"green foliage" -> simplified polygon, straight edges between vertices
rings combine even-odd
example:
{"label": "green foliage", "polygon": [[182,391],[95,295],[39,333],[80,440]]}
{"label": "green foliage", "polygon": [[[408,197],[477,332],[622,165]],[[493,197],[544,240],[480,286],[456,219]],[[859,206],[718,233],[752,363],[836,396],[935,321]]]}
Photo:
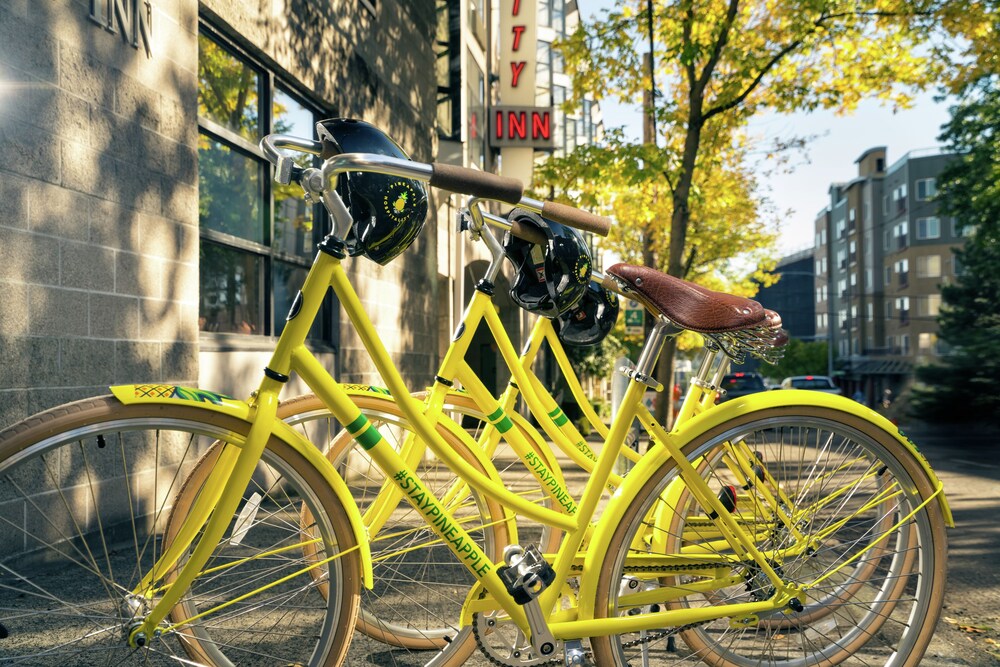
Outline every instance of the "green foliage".
{"label": "green foliage", "polygon": [[1000,87],[993,77],[981,80],[967,91],[963,101],[952,110],[952,117],[939,137],[961,156],[949,164],[939,177],[938,192],[942,212],[955,217],[967,235],[965,247],[954,250],[960,271],[955,283],[942,286],[942,309],[939,317],[940,337],[952,347],[951,353],[943,357],[940,365],[918,369],[918,378],[923,383],[914,390],[914,413],[922,417],[988,419],[1000,422],[1000,392],[996,390],[1000,369],[1000,255]]}
{"label": "green foliage", "polygon": [[575,372],[579,378],[594,377],[606,377],[613,366],[614,360],[625,353],[626,347],[613,331],[597,345],[589,346],[579,346],[565,345],[564,348]]}
{"label": "green foliage", "polygon": [[774,366],[764,365],[759,371],[764,375],[780,380],[786,377],[798,375],[826,375],[828,366],[828,346],[826,341],[805,342],[793,338],[786,344],[784,357]]}

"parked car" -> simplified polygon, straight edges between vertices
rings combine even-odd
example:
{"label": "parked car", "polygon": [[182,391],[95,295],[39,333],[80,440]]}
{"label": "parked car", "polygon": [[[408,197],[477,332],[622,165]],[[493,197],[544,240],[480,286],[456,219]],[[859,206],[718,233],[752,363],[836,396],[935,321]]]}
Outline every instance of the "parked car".
{"label": "parked car", "polygon": [[754,393],[765,391],[766,387],[763,378],[760,374],[752,372],[737,372],[731,374],[725,375],[721,383],[720,388],[725,390],[725,394],[720,396],[719,402],[730,400]]}
{"label": "parked car", "polygon": [[833,394],[841,395],[843,392],[833,381],[829,376],[809,375],[802,376],[794,376],[783,379],[781,385],[781,389],[800,389],[820,391]]}

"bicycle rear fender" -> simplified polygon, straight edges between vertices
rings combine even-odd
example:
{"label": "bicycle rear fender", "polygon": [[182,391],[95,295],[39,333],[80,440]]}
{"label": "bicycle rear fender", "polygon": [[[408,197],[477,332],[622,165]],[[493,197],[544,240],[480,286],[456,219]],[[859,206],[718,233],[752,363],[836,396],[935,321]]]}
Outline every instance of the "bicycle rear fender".
{"label": "bicycle rear fender", "polygon": [[[322,453],[301,435],[282,421],[275,419],[273,434],[290,446],[320,472],[344,507],[349,519],[361,556],[364,585],[370,589],[373,585],[372,560],[370,546],[360,513],[346,484]],[[245,421],[249,421],[250,406],[244,401],[210,391],[173,385],[118,385],[110,387],[112,393],[123,405],[143,403],[162,404],[178,403],[216,412]]]}
{"label": "bicycle rear fender", "polygon": [[[933,489],[939,489],[943,486],[927,461],[913,442],[885,417],[855,401],[840,396],[805,390],[781,390],[753,394],[726,402],[696,415],[673,431],[670,436],[682,448],[699,435],[719,426],[736,417],[773,408],[792,407],[822,407],[854,415],[871,423],[896,439],[917,460]],[[613,496],[602,514],[587,550],[584,566],[584,573],[596,573],[605,561],[611,539],[620,522],[621,518],[639,490],[670,456],[666,447],[655,447],[646,453],[628,474],[622,487]],[[580,581],[580,620],[593,618],[597,576],[581,576]],[[937,495],[946,526],[955,527],[952,513],[943,490]]]}

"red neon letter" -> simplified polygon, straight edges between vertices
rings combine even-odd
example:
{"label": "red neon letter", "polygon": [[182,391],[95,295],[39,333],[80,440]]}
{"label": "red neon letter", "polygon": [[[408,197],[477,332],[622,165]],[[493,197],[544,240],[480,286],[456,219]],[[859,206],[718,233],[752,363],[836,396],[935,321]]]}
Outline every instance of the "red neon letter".
{"label": "red neon letter", "polygon": [[526,61],[520,61],[518,62],[511,62],[512,76],[512,81],[511,86],[517,88],[520,74],[525,67]]}
{"label": "red neon letter", "polygon": [[513,16],[517,16],[519,14],[520,0],[514,0],[512,14]]}
{"label": "red neon letter", "polygon": [[523,33],[526,29],[526,26],[522,25],[518,26],[513,27],[514,38],[513,42],[512,51],[518,51],[519,49],[520,41]]}
{"label": "red neon letter", "polygon": [[532,112],[532,138],[537,139],[541,138],[547,140],[550,138],[550,114],[547,112],[542,113]]}
{"label": "red neon letter", "polygon": [[512,111],[508,113],[508,136],[512,139],[514,138],[527,139],[527,117],[525,112],[514,112]]}
{"label": "red neon letter", "polygon": [[498,110],[495,115],[495,135],[496,139],[501,139],[503,136],[503,112]]}

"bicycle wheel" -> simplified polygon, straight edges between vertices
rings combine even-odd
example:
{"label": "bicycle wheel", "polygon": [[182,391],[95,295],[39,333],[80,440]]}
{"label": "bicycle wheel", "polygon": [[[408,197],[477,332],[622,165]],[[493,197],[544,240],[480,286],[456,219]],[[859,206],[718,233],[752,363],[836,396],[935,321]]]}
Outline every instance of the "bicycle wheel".
{"label": "bicycle wheel", "polygon": [[[212,442],[243,443],[249,426],[246,422],[194,406],[171,404],[123,405],[110,396],[63,405],[31,418],[0,432],[0,619],[9,635],[0,642],[4,665],[189,664],[183,643],[194,639],[207,648],[200,662],[211,665],[338,664],[345,654],[357,609],[361,567],[350,524],[337,498],[317,473],[285,443],[272,437],[226,538],[173,614],[174,620],[208,614],[163,632],[138,650],[127,645],[127,636],[162,588],[136,595],[132,592],[163,552],[167,514],[188,471]],[[327,560],[320,568],[329,595],[321,595],[314,580],[300,571],[316,561],[304,559],[300,508],[305,503],[317,519],[307,530]],[[237,596],[293,572],[299,576],[241,602]],[[172,570],[157,577],[160,587],[170,584]]]}
{"label": "bicycle wheel", "polygon": [[[738,619],[729,616],[688,627],[591,638],[598,664],[626,664],[630,659],[655,664],[695,661],[716,665],[918,665],[932,634],[943,602],[946,553],[943,516],[936,500],[918,508],[934,491],[915,458],[888,433],[853,415],[825,408],[798,406],[791,408],[774,408],[741,416],[696,438],[683,449],[692,462],[727,442],[743,442],[767,462],[768,472],[790,502],[794,530],[766,516],[753,515],[762,528],[748,528],[782,579],[806,587],[803,611],[781,610]],[[694,539],[686,521],[663,521],[665,516],[690,514],[690,502],[682,508],[667,487],[678,474],[674,461],[668,461],[643,484],[611,539],[609,554],[615,555],[598,579],[596,613],[606,617],[687,606],[692,608],[761,601],[773,596],[772,584],[751,561],[742,561],[716,539]],[[710,466],[700,471],[714,492],[733,483],[725,466]],[[649,554],[683,554],[677,565],[642,566],[638,559]],[[668,653],[667,636],[680,633],[687,648]],[[725,564],[725,576],[710,574],[702,563]],[[642,590],[642,607],[629,603],[629,593]]]}
{"label": "bicycle wheel", "polygon": [[[793,516],[789,508],[793,503],[785,496],[783,487],[773,488],[775,481],[768,471],[768,465],[763,453],[750,447],[750,443],[737,439],[715,448],[702,458],[696,468],[717,495],[723,486],[736,490],[734,498],[736,520],[760,538],[757,543],[760,548],[774,550],[785,546],[774,538],[784,530],[785,543],[795,543],[793,537],[787,534],[787,526],[780,526],[783,514],[791,521],[801,525],[804,518]],[[759,625],[772,630],[805,626],[835,611],[840,603],[850,599],[866,585],[869,578],[879,567],[881,557],[891,548],[885,541],[875,541],[840,585],[827,589],[825,597],[813,599],[793,616],[780,615],[759,619]],[[682,536],[679,542],[681,552],[702,552],[713,549],[712,542],[723,539],[705,511],[685,486],[677,496],[676,509],[669,514],[669,530],[665,535]],[[877,518],[868,528],[870,536],[879,536],[891,530],[895,522],[895,502],[891,490],[892,480],[883,474],[876,479],[882,500],[868,509],[868,515]],[[727,600],[725,589],[704,591],[705,600],[714,604],[725,604]],[[902,571],[909,571],[918,550],[914,548],[906,548]],[[690,644],[698,644],[699,633],[681,631],[680,635]],[[887,606],[883,614],[889,613],[899,591],[894,591],[887,598]],[[667,604],[667,608],[686,608],[690,601],[682,599],[678,602]],[[743,449],[744,464],[737,463],[734,450]],[[821,559],[808,559],[803,565],[817,567]],[[901,590],[906,582],[906,577],[899,577],[896,584]],[[908,526],[901,526],[900,531],[913,537]],[[662,516],[657,519],[661,526],[664,522]]]}

